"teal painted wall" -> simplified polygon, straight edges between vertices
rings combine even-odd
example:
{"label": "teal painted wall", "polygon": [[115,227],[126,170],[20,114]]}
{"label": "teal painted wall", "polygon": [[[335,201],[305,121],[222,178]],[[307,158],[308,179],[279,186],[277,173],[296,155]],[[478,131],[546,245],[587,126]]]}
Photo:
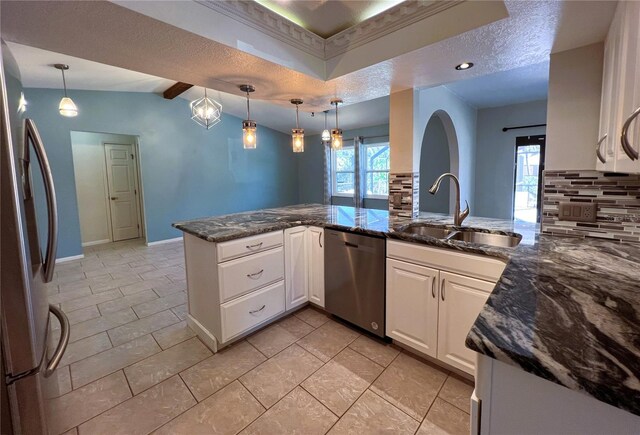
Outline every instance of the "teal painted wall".
{"label": "teal painted wall", "polygon": [[503,127],[546,123],[547,109],[547,100],[540,100],[531,102],[506,106],[478,110],[475,182],[475,208],[471,213],[476,216],[506,219],[511,219],[513,214],[515,147],[516,137],[521,136],[546,134],[546,127],[513,130],[502,132]]}
{"label": "teal painted wall", "polygon": [[441,213],[449,213],[450,187],[451,179],[447,178],[441,182],[439,191],[434,195],[430,194],[428,190],[434,181],[442,174],[450,171],[450,161],[448,140],[444,126],[438,115],[432,115],[426,127],[423,139],[420,164],[420,180],[419,207],[421,211]]}
{"label": "teal painted wall", "polygon": [[[305,203],[323,203],[324,197],[324,170],[323,161],[324,145],[322,144],[320,135],[312,135],[305,138],[305,152],[299,155],[298,166],[298,171],[300,191],[300,202]],[[370,137],[377,136],[388,136],[389,132],[389,124],[374,126],[351,130],[347,130],[342,133],[345,138],[352,138],[356,136]],[[366,208],[388,209],[388,201],[375,199],[366,199],[364,205]],[[353,201],[349,198],[335,198],[334,202],[338,205],[344,205],[353,206]]]}
{"label": "teal painted wall", "polygon": [[298,184],[297,157],[291,152],[288,135],[258,126],[258,146],[256,150],[243,150],[241,138],[241,120],[225,113],[221,122],[208,131],[191,121],[187,101],[182,99],[166,100],[158,95],[146,93],[85,91],[71,91],[70,95],[78,106],[79,115],[73,119],[59,116],[57,108],[61,95],[61,90],[26,88],[24,92],[29,103],[26,115],[36,121],[50,160],[58,197],[58,208],[60,224],[58,258],[82,254],[77,201],[76,197],[70,131],[80,131],[123,134],[138,136],[147,236],[149,242],[179,237],[181,233],[171,227],[171,223],[180,220],[298,203]]}

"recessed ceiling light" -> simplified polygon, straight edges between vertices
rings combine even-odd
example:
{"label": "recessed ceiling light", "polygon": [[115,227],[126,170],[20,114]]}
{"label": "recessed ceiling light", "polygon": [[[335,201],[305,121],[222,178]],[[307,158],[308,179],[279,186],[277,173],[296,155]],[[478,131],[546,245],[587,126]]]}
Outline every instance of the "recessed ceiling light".
{"label": "recessed ceiling light", "polygon": [[464,70],[472,68],[474,65],[474,63],[470,62],[463,62],[455,67],[456,70]]}

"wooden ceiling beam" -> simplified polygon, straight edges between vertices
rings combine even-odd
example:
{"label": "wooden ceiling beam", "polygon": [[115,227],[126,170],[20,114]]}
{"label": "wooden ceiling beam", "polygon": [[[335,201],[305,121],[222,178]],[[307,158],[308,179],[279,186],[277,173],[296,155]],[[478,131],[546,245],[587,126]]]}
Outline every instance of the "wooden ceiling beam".
{"label": "wooden ceiling beam", "polygon": [[194,85],[182,82],[178,82],[173,85],[163,92],[164,99],[173,99],[189,89]]}

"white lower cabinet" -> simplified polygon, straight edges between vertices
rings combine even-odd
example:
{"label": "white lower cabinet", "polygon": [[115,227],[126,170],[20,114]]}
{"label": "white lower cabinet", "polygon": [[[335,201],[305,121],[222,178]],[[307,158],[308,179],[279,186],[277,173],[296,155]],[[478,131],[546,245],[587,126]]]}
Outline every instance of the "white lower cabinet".
{"label": "white lower cabinet", "polygon": [[285,255],[285,275],[286,297],[286,311],[308,302],[309,298],[309,290],[307,240],[307,227],[302,226],[287,229],[284,231]]}
{"label": "white lower cabinet", "polygon": [[437,290],[439,271],[426,267],[400,261],[388,259],[386,275],[386,335],[421,352],[436,358],[437,348],[438,307]]}
{"label": "white lower cabinet", "polygon": [[440,289],[439,312],[437,332],[438,336],[438,345],[437,358],[459,369],[470,373],[474,373],[476,362],[476,353],[465,346],[465,339],[472,326],[494,287],[494,283],[445,272],[440,272]]}
{"label": "white lower cabinet", "polygon": [[222,337],[220,341],[225,342],[256,326],[261,324],[285,311],[284,295],[285,291],[284,287],[284,283],[281,281],[277,283],[257,291],[230,301],[221,305],[222,327]]}
{"label": "white lower cabinet", "polygon": [[465,346],[465,340],[468,333],[494,287],[496,283],[451,272],[446,270],[463,271],[467,269],[470,275],[497,279],[504,268],[504,263],[485,257],[456,253],[455,258],[450,258],[448,250],[428,247],[400,242],[389,241],[387,246],[386,335],[401,343],[469,374],[475,374],[476,354]]}
{"label": "white lower cabinet", "polygon": [[307,232],[308,271],[309,283],[309,301],[319,306],[324,308],[324,232],[324,228],[318,227],[308,227]]}

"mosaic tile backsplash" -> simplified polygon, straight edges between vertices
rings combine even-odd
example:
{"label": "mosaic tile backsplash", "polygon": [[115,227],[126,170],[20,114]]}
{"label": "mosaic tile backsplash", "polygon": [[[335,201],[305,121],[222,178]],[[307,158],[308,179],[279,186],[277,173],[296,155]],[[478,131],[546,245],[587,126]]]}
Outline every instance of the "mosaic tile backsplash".
{"label": "mosaic tile backsplash", "polygon": [[389,211],[391,215],[395,215],[403,217],[416,217],[419,212],[419,173],[389,173]]}
{"label": "mosaic tile backsplash", "polygon": [[[544,171],[543,213],[542,226],[542,233],[566,236],[603,238],[621,241],[640,242],[640,175],[633,175],[606,173],[593,171],[550,171]],[[558,218],[559,203],[564,201],[597,203],[596,222],[592,223],[561,221]]]}

